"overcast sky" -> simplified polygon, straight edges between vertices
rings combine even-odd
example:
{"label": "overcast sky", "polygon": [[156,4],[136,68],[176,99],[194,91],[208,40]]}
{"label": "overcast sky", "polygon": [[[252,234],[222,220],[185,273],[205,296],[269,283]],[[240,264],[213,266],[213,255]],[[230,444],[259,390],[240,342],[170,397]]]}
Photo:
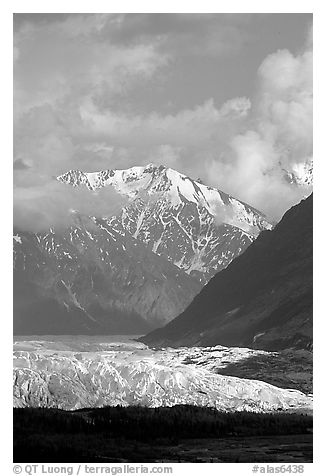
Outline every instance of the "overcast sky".
{"label": "overcast sky", "polygon": [[[255,206],[277,220],[288,207],[298,201],[301,194],[284,180],[282,168],[294,171],[312,155],[312,15],[292,14],[67,14],[14,14],[14,169],[16,218],[34,212],[38,203],[61,195],[61,190],[54,190],[53,177],[70,169],[93,171],[110,168],[121,168],[153,162],[170,166],[194,178],[200,177],[205,183],[215,186]],[[119,199],[112,194],[111,203]]]}

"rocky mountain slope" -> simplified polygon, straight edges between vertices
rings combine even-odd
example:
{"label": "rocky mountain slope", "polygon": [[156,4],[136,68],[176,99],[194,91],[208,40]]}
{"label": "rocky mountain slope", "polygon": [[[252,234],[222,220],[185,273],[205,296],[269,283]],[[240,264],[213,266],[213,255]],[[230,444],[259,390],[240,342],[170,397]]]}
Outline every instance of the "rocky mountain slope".
{"label": "rocky mountain slope", "polygon": [[14,237],[14,334],[113,333],[130,333],[137,334],[148,331],[169,321],[185,308],[189,301],[189,296],[193,297],[200,289],[200,284],[171,263],[155,254],[142,243],[134,238],[126,231],[116,230],[103,219],[76,217],[76,225],[60,234],[50,229],[48,233],[29,233],[16,230]]}
{"label": "rocky mountain slope", "polygon": [[252,242],[262,229],[271,227],[262,214],[251,207],[215,189],[206,186],[166,167],[150,164],[145,167],[135,167],[125,170],[110,170],[94,173],[71,171],[59,177],[59,181],[73,187],[86,186],[91,194],[100,187],[111,186],[127,199],[127,204],[116,217],[82,216],[76,211],[72,211],[74,225],[64,231],[51,229],[42,233],[32,233],[14,229],[14,332],[18,334],[80,333],[117,333],[140,334],[165,324],[183,311],[211,275],[223,268]]}
{"label": "rocky mountain slope", "polygon": [[290,209],[283,217],[274,230],[261,233],[257,240],[240,256],[210,281],[182,314],[163,328],[154,331],[141,340],[151,345],[226,345],[247,346],[262,349],[273,350],[290,347],[307,348],[312,347],[312,293],[313,201],[312,193],[308,198]]}
{"label": "rocky mountain slope", "polygon": [[79,171],[70,171],[58,178],[58,180],[76,187],[85,186],[91,191],[107,186],[112,186],[121,194],[128,197],[128,203],[113,221],[116,228],[128,231],[131,235],[144,243],[155,253],[164,257],[186,272],[204,283],[218,271],[224,268],[250,244],[257,237],[261,230],[270,229],[271,225],[263,214],[252,207],[216,189],[202,184],[170,168],[149,164],[144,167],[134,167],[124,170],[108,170],[92,173],[86,173]]}

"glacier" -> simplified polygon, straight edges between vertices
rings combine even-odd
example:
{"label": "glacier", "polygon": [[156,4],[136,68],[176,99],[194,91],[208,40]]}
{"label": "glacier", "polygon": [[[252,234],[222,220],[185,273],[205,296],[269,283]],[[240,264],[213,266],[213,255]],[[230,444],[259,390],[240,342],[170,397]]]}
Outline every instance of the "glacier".
{"label": "glacier", "polygon": [[307,413],[312,411],[312,396],[293,389],[283,389],[258,380],[226,376],[218,374],[219,368],[225,368],[229,362],[238,362],[252,355],[266,354],[266,352],[249,349],[218,347],[204,348],[152,349],[138,342],[112,342],[98,341],[88,342],[80,337],[63,340],[19,340],[14,343],[14,372],[13,383],[14,407],[49,407],[71,410],[90,407],[142,405],[149,407],[170,406],[181,404],[208,406],[224,411],[250,411],[259,412],[282,411],[298,411]]}

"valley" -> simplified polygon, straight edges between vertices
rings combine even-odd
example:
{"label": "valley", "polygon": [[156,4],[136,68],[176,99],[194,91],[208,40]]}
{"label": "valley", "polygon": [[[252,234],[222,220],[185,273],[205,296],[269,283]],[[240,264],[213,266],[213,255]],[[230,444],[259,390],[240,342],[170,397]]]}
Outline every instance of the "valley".
{"label": "valley", "polygon": [[[314,221],[323,221],[322,214],[314,216],[314,165],[313,148],[313,75],[314,11],[266,13],[238,12],[142,12],[59,12],[30,12],[19,9],[9,13],[13,92],[12,117],[13,134],[8,133],[13,164],[3,180],[7,186],[13,172],[12,280],[4,270],[5,297],[12,301],[13,364],[12,369],[13,441],[14,473],[43,470],[42,463],[51,463],[50,473],[135,472],[175,472],[171,465],[165,469],[158,463],[281,463],[275,472],[306,472],[303,463],[313,462],[314,387],[321,378],[313,377],[314,325],[324,318],[314,314],[314,252],[321,267],[323,252],[314,249]],[[4,186],[3,206],[12,203]],[[253,474],[270,469],[252,465]],[[128,463],[156,463],[150,468]],[[89,470],[80,463],[100,463]],[[79,463],[69,468],[62,463]]]}

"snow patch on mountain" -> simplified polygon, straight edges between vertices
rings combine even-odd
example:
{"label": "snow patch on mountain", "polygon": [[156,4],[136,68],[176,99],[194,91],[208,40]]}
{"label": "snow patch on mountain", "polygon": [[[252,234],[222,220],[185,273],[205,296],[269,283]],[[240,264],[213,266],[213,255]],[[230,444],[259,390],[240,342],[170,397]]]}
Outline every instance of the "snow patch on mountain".
{"label": "snow patch on mountain", "polygon": [[22,242],[21,237],[17,234],[16,233],[13,237],[14,241],[17,243],[22,244]]}
{"label": "snow patch on mountain", "polygon": [[[285,179],[291,184],[301,187],[307,187],[311,188],[313,184],[313,159],[311,158],[304,162],[298,163],[293,165],[292,170],[284,170],[285,174]],[[309,194],[311,190],[309,190]]]}
{"label": "snow patch on mountain", "polygon": [[258,235],[263,230],[273,228],[263,214],[254,208],[215,188],[205,185],[199,180],[194,180],[175,170],[161,165],[157,166],[151,163],[146,166],[138,166],[123,170],[107,170],[89,173],[78,171],[70,171],[58,177],[58,181],[75,186],[84,186],[93,191],[106,186],[113,186],[115,190],[130,199],[119,216],[113,218],[110,223],[118,228],[126,229],[132,236],[148,245],[154,253],[161,255],[188,273],[205,282],[214,274],[228,265],[230,261],[240,254]]}
{"label": "snow patch on mountain", "polygon": [[132,200],[144,191],[150,196],[164,192],[164,197],[172,207],[177,208],[186,201],[190,202],[205,208],[210,215],[215,216],[220,208],[229,208],[233,209],[228,213],[229,223],[240,228],[249,233],[254,231],[258,233],[263,229],[268,229],[272,227],[262,213],[242,202],[212,187],[207,186],[184,175],[170,168],[149,164],[145,166],[139,166],[124,170],[109,170],[91,173],[72,170],[58,177],[59,181],[75,186],[84,185],[92,191],[110,185],[114,187],[118,192],[128,197]]}

